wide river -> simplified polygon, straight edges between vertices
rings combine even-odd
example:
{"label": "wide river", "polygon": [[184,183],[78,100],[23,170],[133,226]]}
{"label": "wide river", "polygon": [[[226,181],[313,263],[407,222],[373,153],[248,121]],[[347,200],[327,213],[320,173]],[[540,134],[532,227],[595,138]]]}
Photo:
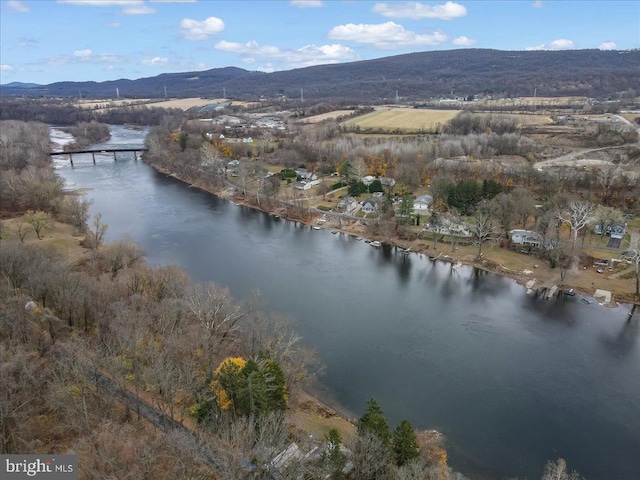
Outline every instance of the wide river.
{"label": "wide river", "polygon": [[[188,186],[156,171],[125,153],[115,163],[112,156],[99,156],[94,166],[90,157],[74,156],[75,167],[60,159],[58,172],[72,188],[91,188],[92,213],[102,212],[110,241],[126,234],[145,250],[149,264],[177,264],[197,281],[211,281],[228,287],[237,299],[259,290],[268,310],[286,313],[297,320],[297,327],[305,342],[315,348],[326,369],[319,395],[354,418],[360,415],[369,397],[376,397],[393,428],[405,417],[418,429],[436,428],[446,436],[450,465],[473,478],[540,478],[546,461],[562,457],[588,480],[640,479],[640,319],[628,319],[629,305],[613,309],[581,302],[578,296],[549,301],[529,296],[514,281],[465,266],[452,271],[449,265],[414,254],[404,256],[387,247],[377,249],[350,236],[316,230],[243,207]],[[109,145],[142,144],[145,132],[115,127]]]}

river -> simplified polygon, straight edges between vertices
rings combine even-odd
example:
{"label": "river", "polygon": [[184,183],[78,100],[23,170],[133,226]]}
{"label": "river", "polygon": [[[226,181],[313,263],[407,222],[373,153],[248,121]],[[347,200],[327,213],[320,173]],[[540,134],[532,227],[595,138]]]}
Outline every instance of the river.
{"label": "river", "polygon": [[[228,287],[237,299],[258,291],[268,309],[283,312],[297,319],[297,328],[307,344],[313,346],[327,369],[319,393],[329,404],[338,405],[352,417],[360,416],[370,396],[377,399],[393,428],[405,417],[419,429],[436,428],[446,436],[450,465],[473,478],[540,478],[546,461],[562,457],[588,480],[640,479],[640,319],[628,319],[629,305],[613,309],[581,302],[577,296],[548,301],[528,295],[515,281],[464,266],[453,271],[449,265],[414,254],[404,257],[391,248],[374,248],[348,235],[320,231],[243,207],[193,188],[160,173],[125,153],[114,162],[113,157],[85,158],[74,156],[74,167],[57,159],[58,172],[72,188],[91,188],[92,213],[102,213],[110,241],[126,234],[145,250],[149,264],[176,264],[197,281],[211,281]],[[142,143],[145,133],[115,126],[109,145]]]}

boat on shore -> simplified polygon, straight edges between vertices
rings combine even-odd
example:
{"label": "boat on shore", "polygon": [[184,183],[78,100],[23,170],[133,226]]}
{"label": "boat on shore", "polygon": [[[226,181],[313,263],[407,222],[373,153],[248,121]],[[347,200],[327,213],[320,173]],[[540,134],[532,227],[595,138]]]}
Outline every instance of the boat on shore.
{"label": "boat on shore", "polygon": [[377,241],[372,241],[371,240],[370,245],[374,247],[379,247],[381,246],[381,242]]}

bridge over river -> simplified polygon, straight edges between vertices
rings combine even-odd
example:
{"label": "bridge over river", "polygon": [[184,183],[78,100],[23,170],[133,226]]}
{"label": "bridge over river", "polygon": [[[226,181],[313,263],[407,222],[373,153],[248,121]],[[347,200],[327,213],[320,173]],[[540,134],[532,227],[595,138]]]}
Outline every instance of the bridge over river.
{"label": "bridge over river", "polygon": [[116,148],[105,148],[91,149],[67,151],[55,152],[51,152],[49,156],[68,156],[71,164],[73,167],[73,155],[90,153],[92,156],[93,163],[96,164],[96,154],[104,154],[113,153],[113,157],[114,161],[117,161],[117,153],[129,153],[133,152],[135,161],[138,157],[138,152],[142,153],[148,151],[148,148],[141,146],[119,146]]}

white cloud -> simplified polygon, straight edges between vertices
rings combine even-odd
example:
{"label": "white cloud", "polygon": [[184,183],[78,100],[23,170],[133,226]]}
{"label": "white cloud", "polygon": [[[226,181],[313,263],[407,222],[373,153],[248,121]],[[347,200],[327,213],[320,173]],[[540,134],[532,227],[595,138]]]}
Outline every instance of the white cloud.
{"label": "white cloud", "polygon": [[122,63],[126,61],[124,57],[112,54],[101,54],[92,57],[93,61],[97,62],[98,63]]}
{"label": "white cloud", "polygon": [[547,44],[539,45],[531,47],[526,48],[527,51],[542,50],[566,50],[575,49],[576,47],[575,43],[568,39],[557,39]]}
{"label": "white cloud", "polygon": [[117,28],[121,27],[121,23],[119,22],[115,22],[111,23],[105,25],[109,28]]}
{"label": "white cloud", "polygon": [[290,0],[289,2],[290,4],[299,8],[318,8],[324,6],[324,1],[320,0]]}
{"label": "white cloud", "polygon": [[545,6],[541,0],[537,0],[533,2],[531,6],[534,8],[545,8]]}
{"label": "white cloud", "polygon": [[189,40],[205,40],[210,36],[221,32],[224,30],[225,26],[224,22],[220,19],[216,17],[209,17],[203,21],[199,21],[187,18],[183,19],[180,23],[183,37]]}
{"label": "white cloud", "polygon": [[34,47],[38,45],[40,41],[39,39],[30,38],[26,37],[21,37],[18,42],[18,46],[25,47],[30,47],[28,48]]}
{"label": "white cloud", "polygon": [[83,50],[78,50],[74,51],[73,55],[78,58],[87,58],[91,56],[92,52],[90,49],[85,49]]}
{"label": "white cloud", "polygon": [[155,9],[146,5],[142,4],[143,5],[130,5],[125,7],[122,11],[123,14],[128,15],[141,15],[157,13]]}
{"label": "white cloud", "polygon": [[123,7],[121,14],[130,15],[151,14],[157,11],[144,3],[144,0],[58,0],[58,3],[75,5],[80,6],[105,7]]}
{"label": "white cloud", "polygon": [[477,43],[476,39],[471,39],[465,36],[461,36],[452,40],[452,43],[459,46],[471,46]]}
{"label": "white cloud", "polygon": [[[262,46],[254,41],[243,43],[220,41],[215,46],[216,50],[239,54],[245,63],[254,64],[258,59],[265,60],[273,60],[281,62],[288,68],[296,68],[316,65],[337,63],[357,60],[359,57],[353,49],[339,44],[335,44],[318,46],[314,45],[307,45],[297,49],[281,49],[277,47],[266,45]],[[266,62],[266,66],[260,69],[264,71],[272,71],[276,69],[273,62]]]}
{"label": "white cloud", "polygon": [[14,69],[11,65],[7,64],[1,64],[0,67],[0,71],[13,71]]}
{"label": "white cloud", "polygon": [[30,8],[25,4],[21,1],[15,0],[11,0],[7,2],[6,3],[7,7],[14,11],[22,13],[26,13],[30,11]]}
{"label": "white cloud", "polygon": [[155,57],[151,59],[146,59],[141,61],[141,64],[147,66],[165,66],[169,64],[169,59],[165,57]]}
{"label": "white cloud", "polygon": [[374,46],[381,49],[394,49],[410,47],[431,46],[438,45],[448,40],[448,36],[441,31],[437,31],[431,34],[417,34],[411,31],[405,30],[403,26],[392,22],[387,22],[383,24],[349,24],[336,26],[327,34],[330,39],[351,41]]}
{"label": "white cloud", "polygon": [[108,53],[94,54],[91,49],[75,50],[72,55],[66,55],[58,57],[52,57],[43,62],[50,65],[64,65],[72,63],[86,63],[105,64],[122,63],[126,62],[126,58],[124,57]]}
{"label": "white cloud", "polygon": [[58,0],[58,3],[65,4],[69,4],[83,6],[95,6],[99,7],[122,6],[138,6],[144,4],[143,0]]}
{"label": "white cloud", "polygon": [[600,44],[598,48],[601,50],[615,50],[617,49],[617,45],[615,42],[611,41],[607,41]]}
{"label": "white cloud", "polygon": [[395,18],[405,18],[416,19],[433,18],[443,20],[449,20],[464,16],[468,13],[465,6],[449,1],[444,4],[433,6],[416,2],[396,3],[391,4],[383,3],[376,4],[372,9],[373,12],[378,13],[386,17]]}

